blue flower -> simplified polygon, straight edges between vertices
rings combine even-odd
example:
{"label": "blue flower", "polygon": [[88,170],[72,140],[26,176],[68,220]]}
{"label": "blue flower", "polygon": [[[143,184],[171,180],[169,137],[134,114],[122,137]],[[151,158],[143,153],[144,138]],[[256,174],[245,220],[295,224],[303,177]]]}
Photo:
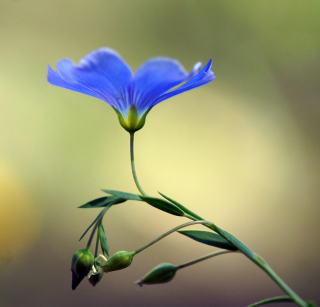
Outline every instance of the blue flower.
{"label": "blue flower", "polygon": [[49,65],[47,79],[50,84],[92,96],[101,99],[114,108],[118,116],[120,123],[128,132],[132,133],[140,129],[144,126],[146,116],[153,107],[162,101],[184,92],[203,85],[213,80],[215,76],[211,69],[212,59],[201,70],[201,63],[197,63],[194,67],[191,73],[187,73],[182,65],[176,60],[163,57],[157,57],[148,60],[139,67],[134,75],[130,68],[116,51],[108,48],[101,48],[87,55],[76,66],[70,59],[63,59],[57,63],[57,71],[54,71]]}

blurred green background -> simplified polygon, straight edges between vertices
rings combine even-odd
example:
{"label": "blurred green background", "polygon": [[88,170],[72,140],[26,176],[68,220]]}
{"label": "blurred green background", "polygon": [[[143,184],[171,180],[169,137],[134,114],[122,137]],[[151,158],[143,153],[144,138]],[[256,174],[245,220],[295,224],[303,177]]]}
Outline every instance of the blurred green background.
{"label": "blurred green background", "polygon": [[[211,252],[211,248],[174,234],[138,255],[128,269],[107,274],[94,289],[84,280],[75,292],[71,290],[70,262],[74,251],[84,248],[87,238],[79,243],[78,238],[99,212],[95,210],[76,209],[79,205],[103,195],[99,187],[137,193],[131,175],[129,153],[129,136],[119,124],[115,113],[104,101],[49,85],[46,80],[46,64],[54,67],[58,60],[68,57],[77,62],[86,54],[99,47],[108,46],[118,51],[134,70],[148,58],[160,55],[178,58],[189,71],[197,60],[205,63],[212,57],[216,80],[210,84],[161,103],[149,113],[145,127],[136,134],[136,165],[140,183],[148,193],[157,196],[157,190],[181,202],[194,211],[232,233],[264,258],[286,282],[304,298],[320,302],[319,286],[320,282],[319,204],[320,194],[320,103],[320,2],[315,0],[223,1],[161,0],[113,1],[105,0],[78,1],[0,0],[0,225],[0,306],[241,306],[282,293],[263,272],[241,255],[225,255],[182,270],[170,284],[145,287],[139,293],[133,283],[161,261],[179,264]],[[166,231],[188,220],[164,214],[145,204],[132,202],[114,207],[105,217],[104,222],[112,254],[118,250],[134,250]]]}

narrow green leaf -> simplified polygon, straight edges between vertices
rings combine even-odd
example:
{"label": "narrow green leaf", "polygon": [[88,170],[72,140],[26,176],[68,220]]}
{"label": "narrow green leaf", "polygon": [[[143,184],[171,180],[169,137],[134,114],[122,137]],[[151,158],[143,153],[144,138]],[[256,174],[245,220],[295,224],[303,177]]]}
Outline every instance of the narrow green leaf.
{"label": "narrow green leaf", "polygon": [[98,227],[98,233],[100,241],[101,248],[104,254],[105,252],[108,256],[109,258],[109,248],[106,235],[102,223],[100,223]]}
{"label": "narrow green leaf", "polygon": [[95,199],[86,203],[86,204],[80,206],[77,208],[91,208],[102,207],[107,203],[108,203],[110,197],[101,197],[96,199]]}
{"label": "narrow green leaf", "polygon": [[115,196],[108,196],[106,197],[102,197],[91,201],[85,204],[78,207],[79,208],[96,208],[105,207],[109,205],[110,203],[117,204],[126,201],[125,199],[122,199]]}
{"label": "narrow green leaf", "polygon": [[202,219],[201,217],[190,210],[178,202],[169,197],[165,195],[160,192],[158,192],[159,194],[170,202],[177,206],[179,208],[184,212],[190,216],[195,217],[200,220]]}
{"label": "narrow green leaf", "polygon": [[109,210],[112,205],[118,201],[118,199],[115,199],[112,203],[112,201],[100,212],[96,218],[90,225],[80,238],[79,241],[82,239],[89,230],[101,216],[101,215],[104,216],[104,214],[105,214],[107,210]]}
{"label": "narrow green leaf", "polygon": [[179,207],[183,207],[184,209],[184,206],[178,202],[169,197],[165,195],[160,192],[158,192],[159,194],[172,203]]}
{"label": "narrow green leaf", "polygon": [[289,297],[274,297],[269,299],[263,300],[261,301],[253,304],[247,307],[254,307],[266,304],[281,302],[293,302],[293,300]]}
{"label": "narrow green leaf", "polygon": [[81,240],[86,234],[95,223],[99,218],[101,214],[100,212],[99,214],[96,218],[90,225],[83,234],[80,238],[79,241],[81,241]]}
{"label": "narrow green leaf", "polygon": [[102,189],[102,191],[106,193],[111,195],[116,196],[119,198],[121,198],[127,200],[132,200],[141,201],[141,199],[139,195],[128,193],[123,192],[119,191],[110,190]]}
{"label": "narrow green leaf", "polygon": [[173,215],[180,216],[184,216],[184,212],[179,208],[175,205],[169,202],[162,199],[158,198],[143,196],[139,196],[141,199],[142,200],[146,202],[152,206],[158,209]]}
{"label": "narrow green leaf", "polygon": [[256,255],[246,246],[231,234],[226,231],[222,229],[217,226],[215,226],[216,229],[219,234],[232,244],[239,250],[248,257],[248,258],[254,260],[252,261],[256,261]]}
{"label": "narrow green leaf", "polygon": [[225,249],[230,250],[237,250],[237,248],[235,247],[222,237],[219,235],[209,231],[195,230],[179,230],[178,232],[192,239],[201,243],[202,243],[216,247]]}

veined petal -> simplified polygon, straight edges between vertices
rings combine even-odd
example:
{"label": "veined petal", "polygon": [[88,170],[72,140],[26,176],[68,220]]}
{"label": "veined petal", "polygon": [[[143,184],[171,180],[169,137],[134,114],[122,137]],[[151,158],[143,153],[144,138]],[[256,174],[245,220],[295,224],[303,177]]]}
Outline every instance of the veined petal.
{"label": "veined petal", "polygon": [[98,93],[97,93],[89,89],[79,85],[73,83],[69,83],[62,79],[59,73],[55,71],[48,65],[48,72],[47,79],[49,83],[53,85],[71,90],[78,92],[95,97],[100,99],[104,99],[105,98]]}
{"label": "veined petal", "polygon": [[172,59],[159,57],[150,59],[140,66],[134,76],[130,87],[131,91],[131,102],[136,105],[138,110],[143,113],[156,98],[187,79],[188,75],[183,66],[177,61]]}
{"label": "veined petal", "polygon": [[61,60],[57,65],[57,71],[61,78],[65,82],[85,88],[100,95],[104,101],[118,109],[120,112],[124,112],[129,108],[128,93],[128,86],[132,77],[131,69],[117,53],[111,49],[107,48],[101,48],[89,54],[80,61],[78,65],[74,65],[69,59]]}
{"label": "veined petal", "polygon": [[152,107],[164,100],[179,94],[197,87],[199,87],[208,83],[215,79],[215,75],[214,74],[210,69],[212,64],[212,60],[210,60],[204,68],[197,74],[184,84],[176,89],[168,92],[164,94],[159,97],[152,103]]}

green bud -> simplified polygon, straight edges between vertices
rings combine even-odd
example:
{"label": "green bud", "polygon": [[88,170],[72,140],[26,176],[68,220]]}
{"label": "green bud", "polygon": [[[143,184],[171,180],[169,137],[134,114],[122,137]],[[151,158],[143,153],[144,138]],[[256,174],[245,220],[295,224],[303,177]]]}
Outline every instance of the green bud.
{"label": "green bud", "polygon": [[122,251],[118,251],[107,260],[108,261],[99,267],[106,273],[113,271],[119,270],[123,269],[127,267],[132,263],[135,252]]}
{"label": "green bud", "polygon": [[99,283],[102,277],[104,272],[102,271],[101,271],[97,274],[92,274],[89,279],[90,284],[93,286],[94,286],[98,283]]}
{"label": "green bud", "polygon": [[72,276],[72,288],[73,290],[79,285],[82,280],[90,271],[95,260],[93,255],[88,247],[86,248],[78,251],[73,255],[72,260],[71,266]]}
{"label": "green bud", "polygon": [[142,287],[144,283],[145,284],[154,284],[165,283],[170,281],[174,278],[175,274],[178,269],[178,267],[168,263],[162,263],[153,269],[142,278],[144,279],[136,281],[135,283]]}

